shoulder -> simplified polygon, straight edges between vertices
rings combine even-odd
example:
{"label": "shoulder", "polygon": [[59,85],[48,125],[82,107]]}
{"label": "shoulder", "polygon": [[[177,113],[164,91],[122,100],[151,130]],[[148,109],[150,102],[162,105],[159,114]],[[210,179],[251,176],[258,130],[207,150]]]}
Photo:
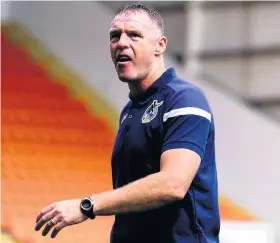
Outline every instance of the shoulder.
{"label": "shoulder", "polygon": [[214,126],[212,114],[207,100],[202,90],[193,84],[185,80],[176,77],[176,78],[168,83],[165,88],[165,95],[163,113],[163,128],[165,132],[165,141],[163,151],[173,148],[186,148],[192,150],[198,154],[203,158],[206,150],[206,145],[210,133],[214,132]]}
{"label": "shoulder", "polygon": [[211,113],[211,111],[209,103],[205,94],[200,88],[189,81],[183,79],[179,77],[174,78],[171,82],[167,84],[167,86],[165,90],[165,106],[169,107],[178,108],[198,108],[206,111],[210,113]]}

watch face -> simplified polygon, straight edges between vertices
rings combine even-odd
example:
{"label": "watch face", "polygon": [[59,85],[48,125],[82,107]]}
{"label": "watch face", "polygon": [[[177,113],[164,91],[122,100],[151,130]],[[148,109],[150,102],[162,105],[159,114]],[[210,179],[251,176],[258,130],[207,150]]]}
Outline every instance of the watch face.
{"label": "watch face", "polygon": [[91,209],[92,205],[92,203],[89,199],[85,199],[82,201],[82,205],[81,206],[86,210],[87,210]]}

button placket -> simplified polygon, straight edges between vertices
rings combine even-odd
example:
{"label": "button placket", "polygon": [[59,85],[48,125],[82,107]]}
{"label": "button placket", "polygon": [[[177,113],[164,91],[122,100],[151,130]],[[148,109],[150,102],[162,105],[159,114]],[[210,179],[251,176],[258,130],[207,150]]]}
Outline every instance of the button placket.
{"label": "button placket", "polygon": [[128,111],[127,119],[128,119],[125,126],[125,131],[124,135],[127,136],[128,133],[131,125],[132,120],[131,122],[131,120],[133,116],[132,113],[133,110],[131,108],[129,112]]}

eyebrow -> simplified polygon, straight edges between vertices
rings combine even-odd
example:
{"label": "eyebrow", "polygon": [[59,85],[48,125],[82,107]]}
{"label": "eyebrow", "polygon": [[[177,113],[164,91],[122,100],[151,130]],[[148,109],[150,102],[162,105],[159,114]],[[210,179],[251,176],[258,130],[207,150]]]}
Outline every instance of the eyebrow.
{"label": "eyebrow", "polygon": [[110,33],[110,35],[115,34],[117,34],[121,32],[120,30],[112,30],[108,33]]}
{"label": "eyebrow", "polygon": [[[130,32],[135,32],[140,35],[143,35],[143,32],[139,30],[135,29],[126,29],[125,32],[132,33]],[[116,30],[112,30],[108,33],[110,33],[110,35],[122,33],[123,31],[119,29],[114,29]]]}

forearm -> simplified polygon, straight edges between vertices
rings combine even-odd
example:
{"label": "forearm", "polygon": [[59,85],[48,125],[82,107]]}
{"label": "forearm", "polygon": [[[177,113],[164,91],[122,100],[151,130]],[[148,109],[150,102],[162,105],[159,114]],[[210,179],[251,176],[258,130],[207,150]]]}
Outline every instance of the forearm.
{"label": "forearm", "polygon": [[132,212],[136,212],[148,210],[160,207],[182,198],[183,194],[180,187],[179,182],[175,178],[171,178],[168,174],[163,172],[159,172],[138,180],[123,187],[115,190],[109,191],[99,194],[94,194],[92,197],[95,204],[95,210],[96,215],[112,215],[125,213]]}

